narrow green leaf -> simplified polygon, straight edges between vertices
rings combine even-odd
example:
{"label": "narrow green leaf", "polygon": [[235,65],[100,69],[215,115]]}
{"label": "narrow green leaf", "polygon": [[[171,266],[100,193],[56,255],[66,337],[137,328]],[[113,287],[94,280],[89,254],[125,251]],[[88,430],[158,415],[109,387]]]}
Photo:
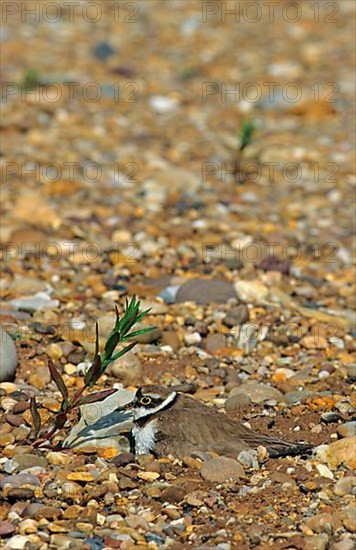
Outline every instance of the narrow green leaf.
{"label": "narrow green leaf", "polygon": [[125,338],[125,340],[131,339],[136,337],[140,335],[148,332],[154,329],[154,327],[147,327],[142,329],[141,329],[128,334]]}
{"label": "narrow green leaf", "polygon": [[96,334],[95,349],[94,360],[99,354],[99,346],[100,342],[99,331],[99,326],[97,321],[95,325],[96,330]]}
{"label": "narrow green leaf", "polygon": [[105,346],[104,353],[106,358],[110,358],[121,339],[120,334],[121,333],[115,332],[117,333],[113,332],[109,337]]}
{"label": "narrow green leaf", "polygon": [[133,342],[121,350],[112,357],[110,359],[107,364],[108,364],[116,360],[120,357],[122,356],[132,349],[136,344],[136,342]]}
{"label": "narrow green leaf", "polygon": [[103,400],[117,391],[117,390],[112,388],[112,389],[105,390],[93,393],[89,395],[83,397],[79,399],[73,408],[87,404],[92,403],[98,402]]}
{"label": "narrow green leaf", "polygon": [[40,415],[38,411],[38,406],[35,397],[31,397],[30,404],[30,411],[32,416],[34,427],[34,435],[35,439],[36,439],[41,428],[41,419]]}
{"label": "narrow green leaf", "polygon": [[245,122],[242,129],[240,151],[243,151],[245,147],[246,147],[250,144],[252,137],[253,132],[255,128],[254,123],[250,121],[246,121],[248,122]]}
{"label": "narrow green leaf", "polygon": [[54,381],[60,392],[65,402],[68,400],[68,390],[61,375],[54,365],[51,361],[48,362],[48,366],[51,376],[52,380]]}
{"label": "narrow green leaf", "polygon": [[93,386],[101,375],[101,369],[102,363],[100,354],[94,359],[93,363],[89,369],[86,373],[84,378],[84,382],[86,386]]}

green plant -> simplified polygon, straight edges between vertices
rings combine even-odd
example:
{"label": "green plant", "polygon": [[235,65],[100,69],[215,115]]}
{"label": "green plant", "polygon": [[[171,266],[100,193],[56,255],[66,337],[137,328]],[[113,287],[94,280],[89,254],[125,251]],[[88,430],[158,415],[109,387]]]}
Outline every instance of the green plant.
{"label": "green plant", "polygon": [[26,91],[30,91],[35,89],[39,83],[39,76],[37,70],[32,68],[29,68],[25,73],[22,85],[23,87]]}
{"label": "green plant", "polygon": [[242,128],[240,140],[240,146],[239,151],[242,152],[251,142],[253,133],[255,129],[255,125],[254,125],[253,121],[245,121]]}
{"label": "green plant", "polygon": [[39,447],[44,443],[51,440],[57,431],[63,428],[71,412],[82,405],[101,401],[116,391],[114,388],[84,395],[85,390],[92,388],[103,374],[110,363],[121,357],[135,346],[136,341],[132,341],[122,349],[115,353],[118,344],[134,339],[150,330],[154,327],[147,327],[131,332],[132,328],[144,318],[150,310],[141,311],[139,302],[134,295],[130,302],[126,299],[125,313],[121,318],[116,306],[116,319],[115,324],[107,339],[103,352],[99,353],[99,326],[96,322],[96,336],[94,357],[91,366],[85,374],[83,387],[71,398],[68,389],[60,373],[50,360],[48,364],[50,374],[62,397],[59,411],[55,415],[53,426],[42,439],[36,440],[41,430],[41,418],[38,410],[39,406],[34,397],[31,399],[30,408],[34,427],[35,447]]}

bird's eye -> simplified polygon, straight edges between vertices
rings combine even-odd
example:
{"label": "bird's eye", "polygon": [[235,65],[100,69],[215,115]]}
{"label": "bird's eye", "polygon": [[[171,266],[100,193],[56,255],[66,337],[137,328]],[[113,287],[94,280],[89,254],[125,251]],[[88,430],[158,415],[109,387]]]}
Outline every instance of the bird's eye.
{"label": "bird's eye", "polygon": [[150,397],[146,396],[140,399],[140,404],[144,406],[146,406],[150,404],[152,400]]}

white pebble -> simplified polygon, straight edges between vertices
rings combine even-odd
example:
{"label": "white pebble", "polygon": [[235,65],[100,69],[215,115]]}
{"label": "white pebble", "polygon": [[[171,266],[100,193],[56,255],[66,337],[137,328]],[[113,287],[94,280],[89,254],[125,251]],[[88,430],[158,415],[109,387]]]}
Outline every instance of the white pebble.
{"label": "white pebble", "polygon": [[318,472],[321,477],[325,477],[330,479],[334,479],[334,475],[333,474],[325,464],[318,464],[316,467],[317,472]]}

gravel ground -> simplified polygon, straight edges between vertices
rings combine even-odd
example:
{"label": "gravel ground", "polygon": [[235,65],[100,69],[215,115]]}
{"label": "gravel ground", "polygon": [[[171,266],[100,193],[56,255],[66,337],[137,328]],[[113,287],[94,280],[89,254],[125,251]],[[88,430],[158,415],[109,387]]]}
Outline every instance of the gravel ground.
{"label": "gravel ground", "polygon": [[[131,2],[2,2],[2,166],[2,223],[0,437],[0,548],[32,550],[75,548],[86,550],[132,549],[350,550],[354,549],[356,465],[354,406],[355,271],[353,266],[354,176],[353,120],[355,4],[348,0],[336,2],[217,2],[148,0]],[[261,455],[227,462],[223,457],[156,458],[117,451],[109,441],[98,447],[65,450],[33,448],[29,399],[36,395],[43,423],[49,421],[61,398],[46,368],[51,358],[71,391],[80,388],[94,349],[94,324],[98,319],[102,343],[113,323],[115,303],[122,312],[124,298],[135,295],[151,310],[146,322],[157,327],[100,379],[97,388],[135,388],[144,384],[174,385],[258,430],[294,441],[305,440],[316,446],[313,455],[272,459]],[[74,416],[53,443],[62,442],[78,419]],[[250,143],[241,149],[243,134],[251,123],[255,126]]]}

